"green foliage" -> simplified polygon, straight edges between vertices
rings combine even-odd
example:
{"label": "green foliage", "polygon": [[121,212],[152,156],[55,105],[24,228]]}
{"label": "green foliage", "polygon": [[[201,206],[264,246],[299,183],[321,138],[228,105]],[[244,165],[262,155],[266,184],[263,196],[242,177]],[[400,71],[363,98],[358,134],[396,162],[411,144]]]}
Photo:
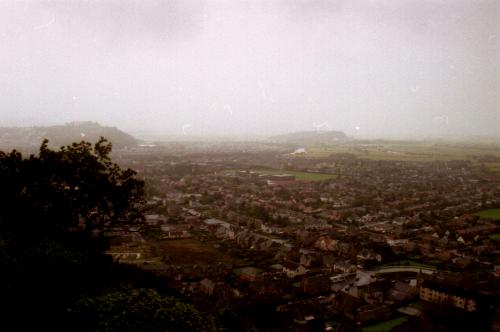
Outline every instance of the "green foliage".
{"label": "green foliage", "polygon": [[152,289],[134,289],[136,290],[116,291],[92,298],[81,299],[72,310],[76,316],[82,317],[82,323],[87,325],[87,329],[99,332],[126,331],[134,332],[147,331],[215,331],[215,326],[212,320],[202,316],[193,306],[178,301],[174,298],[162,296]]}

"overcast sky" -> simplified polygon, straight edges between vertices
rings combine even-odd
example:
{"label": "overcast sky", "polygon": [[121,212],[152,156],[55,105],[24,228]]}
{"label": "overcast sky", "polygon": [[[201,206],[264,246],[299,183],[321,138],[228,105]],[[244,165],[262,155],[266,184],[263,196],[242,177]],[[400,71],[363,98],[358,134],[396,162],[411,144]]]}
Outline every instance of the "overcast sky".
{"label": "overcast sky", "polygon": [[263,136],[290,131],[336,129],[358,137],[411,137],[418,138],[455,135],[500,135],[500,1],[357,0],[305,1],[288,0],[218,1],[199,0],[149,1],[20,1],[0,0],[0,126],[50,125],[73,121],[90,120],[128,130],[192,136]]}

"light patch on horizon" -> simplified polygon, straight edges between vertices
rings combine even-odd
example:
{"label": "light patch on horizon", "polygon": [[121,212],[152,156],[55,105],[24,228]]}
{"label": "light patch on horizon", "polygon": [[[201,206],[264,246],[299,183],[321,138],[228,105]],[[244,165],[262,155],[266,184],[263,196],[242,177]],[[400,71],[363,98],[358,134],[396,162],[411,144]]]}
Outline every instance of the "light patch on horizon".
{"label": "light patch on horizon", "polygon": [[191,124],[184,124],[182,127],[182,132],[184,136],[187,136],[189,134],[188,131],[190,129],[193,127]]}
{"label": "light patch on horizon", "polygon": [[433,122],[440,125],[448,125],[449,123],[449,117],[446,115],[443,115],[433,118]]}
{"label": "light patch on horizon", "polygon": [[232,116],[233,115],[233,111],[232,107],[228,104],[225,104],[223,108],[229,116]]}
{"label": "light patch on horizon", "polygon": [[270,102],[271,103],[275,103],[275,101],[273,97],[268,94],[267,90],[264,86],[263,82],[259,80],[258,82],[258,86],[260,90],[261,97],[262,99]]}
{"label": "light patch on horizon", "polygon": [[55,23],[56,21],[55,15],[53,15],[51,19],[46,23],[39,25],[33,27],[33,30],[40,30],[45,29],[49,27]]}
{"label": "light patch on horizon", "polygon": [[413,86],[410,88],[411,92],[416,93],[420,90],[420,86],[418,85],[414,86]]}
{"label": "light patch on horizon", "polygon": [[325,132],[332,130],[332,129],[328,122],[322,122],[324,123],[316,124],[314,125],[315,129],[318,133]]}

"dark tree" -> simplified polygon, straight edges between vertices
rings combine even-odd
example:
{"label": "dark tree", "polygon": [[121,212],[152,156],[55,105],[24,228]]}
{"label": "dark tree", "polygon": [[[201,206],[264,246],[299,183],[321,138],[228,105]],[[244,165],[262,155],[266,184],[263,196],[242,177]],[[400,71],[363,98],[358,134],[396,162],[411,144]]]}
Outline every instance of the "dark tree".
{"label": "dark tree", "polygon": [[0,152],[0,199],[4,207],[0,212],[0,224],[12,232],[21,233],[25,237],[60,234],[70,232],[76,232],[90,234],[97,229],[102,229],[116,223],[131,223],[140,221],[142,217],[139,208],[143,195],[143,182],[134,178],[135,172],[129,169],[123,170],[110,160],[111,144],[102,138],[93,147],[87,142],[74,143],[57,151],[49,150],[47,139],[43,142],[38,156],[31,155],[29,158],[23,159],[21,153],[14,151],[8,154]]}
{"label": "dark tree", "polygon": [[[140,270],[129,273],[130,268],[116,264],[104,253],[107,243],[101,235],[103,230],[116,225],[136,225],[142,223],[143,182],[134,178],[135,172],[129,169],[122,169],[110,160],[111,144],[102,138],[93,146],[86,142],[75,143],[57,150],[49,150],[47,140],[42,143],[39,154],[25,158],[15,150],[9,153],[0,152],[0,301],[1,331],[9,324],[15,324],[14,330],[33,330],[27,326],[36,326],[36,330],[85,330],[84,325],[75,323],[76,316],[70,313],[70,308],[86,299],[95,299],[107,304],[110,312],[118,309],[127,312],[126,299],[127,293],[122,294],[123,301],[106,301],[111,290],[119,293],[123,287],[150,287],[140,282],[146,279]],[[172,308],[178,308],[172,298],[165,308],[161,298],[151,298],[149,311],[160,310],[169,312],[169,318],[183,320],[187,314],[178,317]],[[106,325],[105,318],[97,324]],[[148,316],[143,319],[147,325]],[[96,325],[87,330],[95,330]]]}
{"label": "dark tree", "polygon": [[39,154],[25,158],[15,150],[9,153],[0,152],[0,271],[1,310],[11,319],[18,319],[18,323],[31,323],[50,326],[64,318],[63,314],[68,305],[86,291],[99,289],[101,286],[98,281],[104,271],[110,267],[110,260],[103,254],[107,244],[99,235],[99,231],[118,223],[134,223],[142,221],[140,206],[143,195],[143,183],[134,178],[135,172],[123,169],[110,161],[111,144],[102,138],[93,146],[86,142],[75,143],[55,151],[48,148],[48,140],[42,143]]}

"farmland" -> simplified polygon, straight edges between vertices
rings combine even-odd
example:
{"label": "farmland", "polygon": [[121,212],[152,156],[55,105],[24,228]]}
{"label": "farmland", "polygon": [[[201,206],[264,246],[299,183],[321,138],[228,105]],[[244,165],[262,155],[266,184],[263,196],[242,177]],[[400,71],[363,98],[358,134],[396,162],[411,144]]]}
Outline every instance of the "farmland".
{"label": "farmland", "polygon": [[[346,153],[352,154],[360,158],[376,160],[426,161],[445,160],[472,160],[477,157],[487,155],[495,157],[500,157],[500,150],[496,145],[482,144],[473,144],[467,145],[424,142],[391,142],[363,144],[357,141],[357,143],[333,145],[329,146],[317,146],[308,148],[304,154],[296,155],[300,158],[320,158],[327,157],[333,154]],[[493,171],[500,171],[500,163],[493,162],[485,165]]]}
{"label": "farmland", "polygon": [[496,175],[500,175],[500,162],[496,163],[490,162],[486,163],[484,163],[485,168],[490,172],[495,174]]}

